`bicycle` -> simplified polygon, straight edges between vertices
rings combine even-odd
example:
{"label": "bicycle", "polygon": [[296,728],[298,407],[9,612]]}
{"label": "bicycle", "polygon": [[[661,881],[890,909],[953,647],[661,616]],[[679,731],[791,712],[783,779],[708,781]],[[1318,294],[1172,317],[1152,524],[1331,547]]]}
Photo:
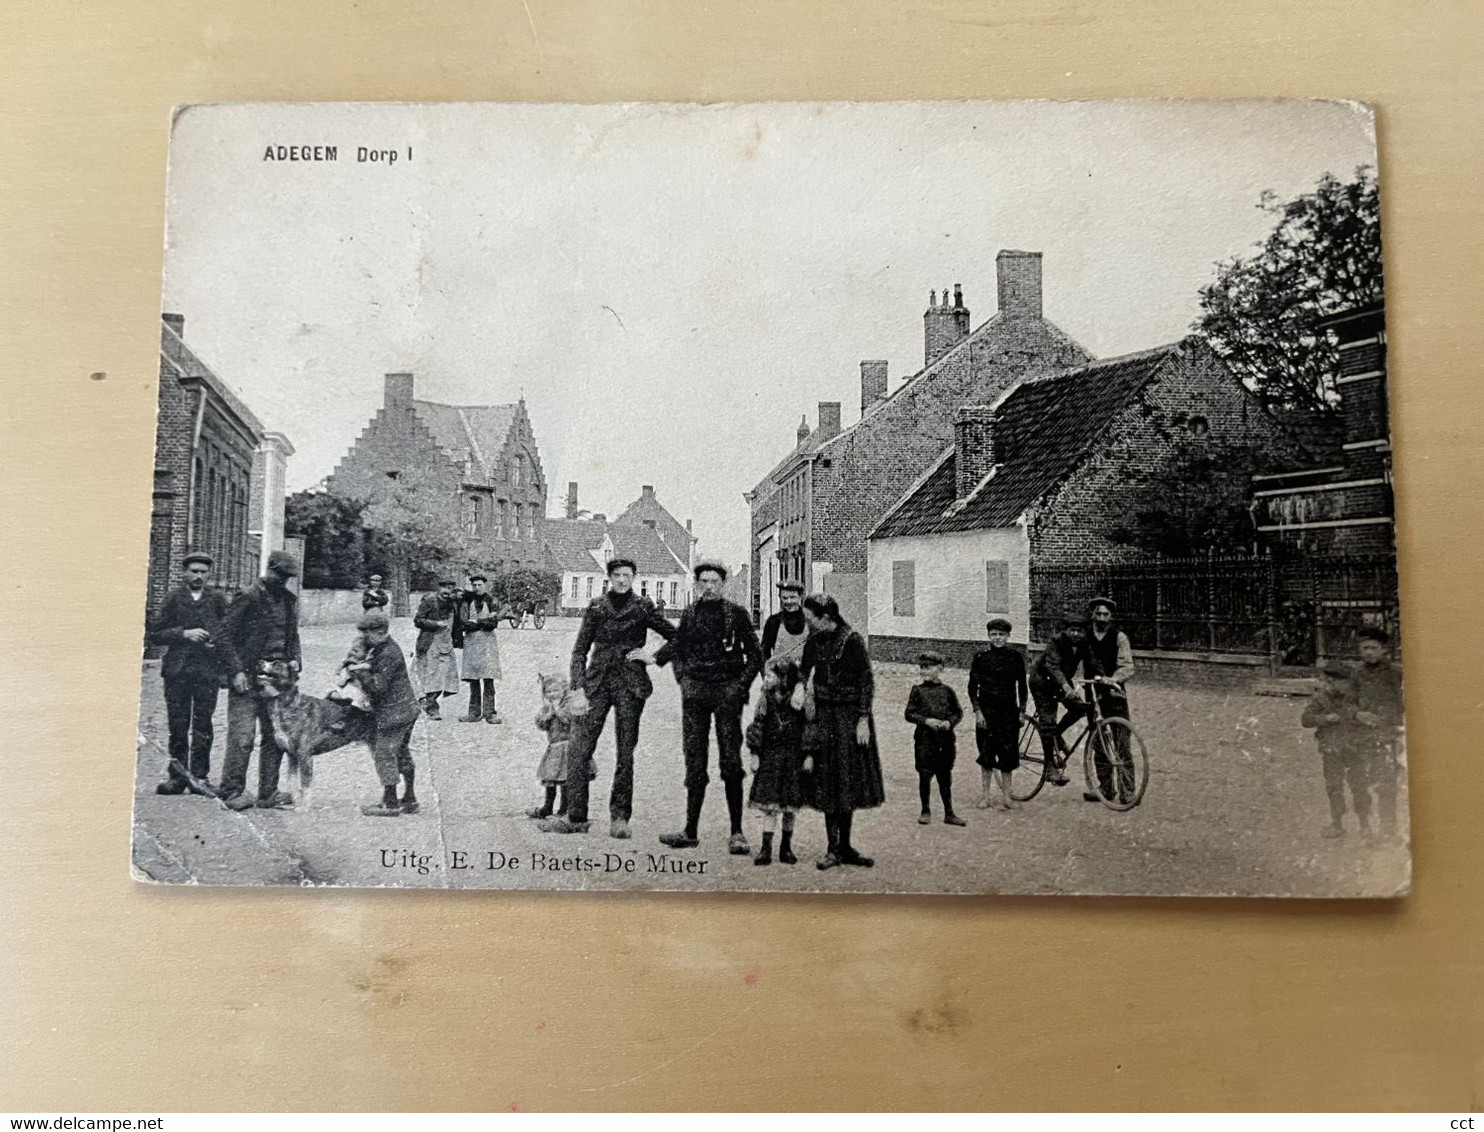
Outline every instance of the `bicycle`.
{"label": "bicycle", "polygon": [[[1081,747],[1086,788],[1106,806],[1116,811],[1128,811],[1141,802],[1148,785],[1149,764],[1145,743],[1127,719],[1104,716],[1094,688],[1098,681],[1084,679],[1077,681],[1087,708],[1080,732],[1065,747],[1065,757],[1052,760],[1055,770],[1060,772]],[[1034,717],[1028,717],[1021,731],[1019,756],[1022,767],[1011,775],[1011,799],[1027,802],[1038,794],[1047,780],[1047,762],[1040,743],[1039,730]],[[1113,752],[1107,759],[1109,790],[1105,791],[1097,773],[1096,760],[1105,752]]]}

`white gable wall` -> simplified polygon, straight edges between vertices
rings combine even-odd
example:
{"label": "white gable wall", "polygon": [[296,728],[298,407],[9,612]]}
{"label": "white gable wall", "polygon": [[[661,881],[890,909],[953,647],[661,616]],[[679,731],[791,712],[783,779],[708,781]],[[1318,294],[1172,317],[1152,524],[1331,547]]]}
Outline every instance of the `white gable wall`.
{"label": "white gable wall", "polygon": [[[988,618],[1005,615],[1013,624],[1011,642],[1024,644],[1029,642],[1029,539],[1024,526],[963,532],[871,539],[868,545],[868,624],[864,627],[871,637],[894,637],[951,641],[983,641]],[[1008,610],[988,610],[988,562],[1008,563]],[[911,562],[913,613],[908,617],[897,612],[896,578],[905,573],[893,564]]]}

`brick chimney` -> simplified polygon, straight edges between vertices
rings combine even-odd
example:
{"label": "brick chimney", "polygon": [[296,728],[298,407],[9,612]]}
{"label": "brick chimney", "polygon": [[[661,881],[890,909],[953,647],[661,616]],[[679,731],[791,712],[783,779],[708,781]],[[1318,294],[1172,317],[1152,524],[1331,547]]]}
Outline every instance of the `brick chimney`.
{"label": "brick chimney", "polygon": [[578,503],[578,484],[574,480],[567,484],[566,519],[577,519],[579,510]]}
{"label": "brick chimney", "polygon": [[410,373],[390,373],[385,375],[384,407],[389,410],[396,408],[408,410],[412,408],[414,384],[414,375]]}
{"label": "brick chimney", "polygon": [[967,338],[970,330],[970,313],[963,303],[961,285],[955,284],[951,302],[948,289],[944,288],[940,302],[935,291],[930,291],[930,299],[928,308],[924,315],[924,364],[928,366]]}
{"label": "brick chimney", "polygon": [[888,387],[888,362],[884,360],[862,360],[860,364],[861,382],[861,410],[863,414],[877,401],[886,398]]}
{"label": "brick chimney", "polygon": [[821,435],[821,441],[827,440],[840,433],[842,416],[842,402],[818,402],[819,431]]}
{"label": "brick chimney", "polygon": [[1001,249],[996,258],[998,311],[1002,316],[1042,318],[1042,253]]}
{"label": "brick chimney", "polygon": [[965,405],[959,409],[955,423],[955,499],[964,500],[993,468],[996,462],[993,430],[994,420],[992,407],[985,405]]}
{"label": "brick chimney", "polygon": [[162,314],[162,321],[172,329],[177,336],[183,339],[184,333],[184,315],[177,313],[167,313]]}
{"label": "brick chimney", "polygon": [[641,485],[641,500],[654,500],[655,493],[653,485]]}

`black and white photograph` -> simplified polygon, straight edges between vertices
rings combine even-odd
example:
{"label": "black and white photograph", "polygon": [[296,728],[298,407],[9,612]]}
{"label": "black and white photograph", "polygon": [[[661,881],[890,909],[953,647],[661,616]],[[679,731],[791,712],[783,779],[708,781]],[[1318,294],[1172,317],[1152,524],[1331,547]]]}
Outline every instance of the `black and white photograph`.
{"label": "black and white photograph", "polygon": [[1410,891],[1411,861],[1376,130],[1370,107],[1342,100],[669,104],[215,104],[177,108],[170,140],[158,398],[134,800],[132,875],[153,884],[701,892],[1398,897]]}

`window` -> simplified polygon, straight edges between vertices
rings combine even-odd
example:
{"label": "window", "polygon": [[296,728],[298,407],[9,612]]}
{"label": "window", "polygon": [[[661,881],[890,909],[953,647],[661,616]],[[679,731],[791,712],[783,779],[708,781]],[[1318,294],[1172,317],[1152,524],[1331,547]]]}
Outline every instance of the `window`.
{"label": "window", "polygon": [[986,572],[986,603],[985,612],[990,613],[1006,613],[1010,612],[1009,595],[1009,563],[1005,561],[988,560],[985,564]]}
{"label": "window", "polygon": [[[578,597],[579,587],[579,581],[578,576],[574,574],[571,579],[570,594],[571,599],[575,601]],[[589,578],[589,590],[591,587],[591,581]]]}
{"label": "window", "polygon": [[594,583],[594,579],[590,574],[586,580],[585,594],[586,598],[590,599],[593,597]]}
{"label": "window", "polygon": [[463,500],[463,527],[466,534],[477,535],[479,531],[481,514],[480,500],[473,496],[466,496]]}
{"label": "window", "polygon": [[897,560],[892,563],[893,596],[893,615],[901,617],[915,617],[915,560]]}
{"label": "window", "polygon": [[510,511],[510,539],[515,540],[520,540],[521,516],[521,508],[519,504],[512,504]]}
{"label": "window", "polygon": [[536,536],[536,530],[537,508],[534,503],[527,506],[527,519],[525,527],[525,536],[528,541],[534,541]]}
{"label": "window", "polygon": [[675,605],[678,601],[678,583],[674,581],[670,581],[670,594],[669,601],[671,605]]}
{"label": "window", "polygon": [[648,581],[641,581],[641,596],[647,597],[649,592],[648,587]]}
{"label": "window", "polygon": [[1205,416],[1197,415],[1190,418],[1188,425],[1189,431],[1192,436],[1196,438],[1204,438],[1208,436],[1210,431],[1209,421]]}
{"label": "window", "polygon": [[523,457],[517,456],[511,461],[510,470],[510,482],[512,487],[519,487],[522,481],[523,467]]}

